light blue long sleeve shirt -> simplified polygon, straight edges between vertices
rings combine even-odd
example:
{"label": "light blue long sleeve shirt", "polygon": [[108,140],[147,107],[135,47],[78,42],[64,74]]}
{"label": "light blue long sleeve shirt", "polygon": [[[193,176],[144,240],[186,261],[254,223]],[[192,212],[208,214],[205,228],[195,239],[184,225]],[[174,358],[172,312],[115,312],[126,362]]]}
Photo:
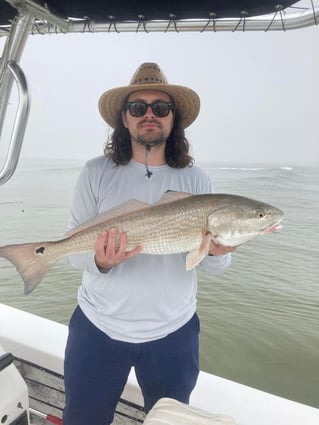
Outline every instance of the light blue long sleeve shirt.
{"label": "light blue long sleeve shirt", "polygon": [[[196,310],[197,277],[196,270],[186,271],[185,266],[186,253],[167,255],[154,255],[140,254],[113,268],[107,273],[99,272],[94,259],[94,253],[70,256],[70,263],[83,271],[82,284],[78,291],[78,302],[83,312],[92,323],[111,338],[123,341],[138,343],[159,339],[178,329],[191,319]],[[74,194],[69,223],[70,229],[94,217],[98,214],[133,198],[152,204],[160,199],[167,190],[171,190],[199,194],[212,192],[211,181],[204,171],[195,166],[181,169],[175,169],[168,166],[150,167],[152,179],[145,179],[145,166],[132,160],[125,166],[117,166],[108,158],[101,156],[88,161],[80,174]],[[227,270],[231,262],[231,254],[220,256],[207,256],[200,265],[204,271],[217,275]]]}

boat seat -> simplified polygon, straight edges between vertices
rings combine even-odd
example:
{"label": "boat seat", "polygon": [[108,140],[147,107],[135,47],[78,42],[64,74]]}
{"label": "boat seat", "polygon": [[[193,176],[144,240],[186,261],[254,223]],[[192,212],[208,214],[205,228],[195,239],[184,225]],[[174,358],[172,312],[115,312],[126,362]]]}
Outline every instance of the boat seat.
{"label": "boat seat", "polygon": [[206,412],[169,398],[162,398],[154,405],[145,418],[144,425],[236,425],[232,417],[219,414],[214,414]]}

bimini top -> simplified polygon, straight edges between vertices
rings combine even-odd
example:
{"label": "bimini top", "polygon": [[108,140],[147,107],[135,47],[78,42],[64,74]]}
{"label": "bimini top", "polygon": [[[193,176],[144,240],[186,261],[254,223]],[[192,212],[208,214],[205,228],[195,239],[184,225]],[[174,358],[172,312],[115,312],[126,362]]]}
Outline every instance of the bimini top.
{"label": "bimini top", "polygon": [[[138,21],[142,15],[146,20],[166,20],[173,16],[177,19],[207,19],[211,13],[215,14],[217,18],[233,18],[242,16],[244,10],[249,17],[258,15],[262,15],[275,12],[276,4],[280,3],[281,8],[283,9],[297,2],[292,0],[282,0],[277,2],[273,0],[162,0],[159,2],[151,2],[147,0],[46,0],[36,0],[35,3],[48,8],[52,13],[64,19],[72,17],[82,19],[86,17],[97,22],[104,22],[111,17],[119,21],[129,21],[134,20]],[[0,11],[0,25],[7,24],[9,20],[15,16],[16,12],[13,7],[8,3],[18,4],[18,1],[11,1],[1,0]]]}
{"label": "bimini top", "polygon": [[[319,0],[303,0],[299,1],[291,0],[164,0],[158,2],[151,2],[147,0],[0,0],[0,35],[6,35],[15,16],[19,13],[26,13],[35,17],[35,22],[32,27],[32,32],[42,34],[52,32],[80,32],[163,31],[198,31],[209,30],[213,31],[258,30],[284,30],[317,24],[316,18],[319,12]],[[311,23],[305,23],[305,19],[309,15],[312,19]],[[295,16],[303,22],[297,24]]]}

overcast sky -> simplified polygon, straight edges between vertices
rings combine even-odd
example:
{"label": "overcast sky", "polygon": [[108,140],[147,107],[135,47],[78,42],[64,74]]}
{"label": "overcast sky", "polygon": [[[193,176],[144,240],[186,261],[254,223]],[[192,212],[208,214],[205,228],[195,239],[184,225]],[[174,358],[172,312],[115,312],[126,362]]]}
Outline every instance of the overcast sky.
{"label": "overcast sky", "polygon": [[[138,66],[143,62],[158,62],[170,82],[191,87],[200,95],[202,104],[199,119],[186,131],[196,160],[221,164],[319,165],[318,103],[319,99],[319,51],[318,47],[319,27],[285,32],[215,33],[123,34],[73,34],[29,37],[21,62],[30,86],[32,98],[32,108],[21,157],[41,157],[87,159],[102,153],[108,130],[97,110],[98,97],[107,89],[127,84]],[[1,147],[2,154],[9,131],[6,124]],[[4,45],[4,38],[0,38],[0,47]],[[13,111],[14,99],[9,105]]]}

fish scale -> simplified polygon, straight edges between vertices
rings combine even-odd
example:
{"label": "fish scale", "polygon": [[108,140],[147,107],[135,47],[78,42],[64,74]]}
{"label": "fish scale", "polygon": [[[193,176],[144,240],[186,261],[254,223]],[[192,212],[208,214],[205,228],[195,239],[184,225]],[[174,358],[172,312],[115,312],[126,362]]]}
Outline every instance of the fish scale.
{"label": "fish scale", "polygon": [[174,206],[166,204],[152,208],[148,208],[144,212],[140,211],[134,214],[130,213],[91,227],[90,232],[83,230],[77,234],[73,235],[68,242],[66,240],[64,249],[70,254],[75,252],[92,251],[98,234],[108,229],[115,228],[120,232],[127,232],[128,236],[128,250],[132,249],[138,245],[142,245],[141,253],[152,254],[169,254],[181,252],[194,249],[200,245],[202,238],[202,232],[206,230],[206,211],[195,207],[185,209],[185,203],[178,203]]}

